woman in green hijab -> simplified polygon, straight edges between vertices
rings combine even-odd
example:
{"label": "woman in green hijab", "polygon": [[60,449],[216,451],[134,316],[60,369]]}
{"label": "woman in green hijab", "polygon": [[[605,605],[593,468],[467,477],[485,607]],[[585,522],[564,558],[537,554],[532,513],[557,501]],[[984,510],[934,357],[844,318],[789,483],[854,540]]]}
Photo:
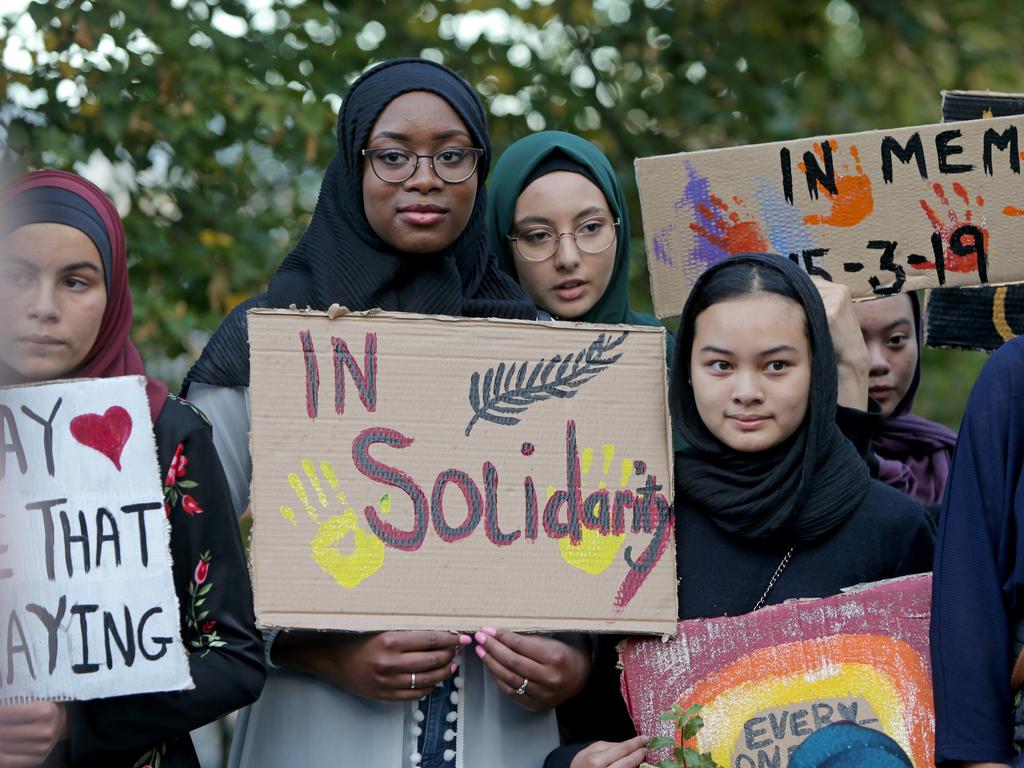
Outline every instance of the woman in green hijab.
{"label": "woman in green hijab", "polygon": [[659,325],[654,318],[630,311],[628,304],[630,229],[622,188],[609,160],[586,139],[565,132],[545,131],[521,139],[507,148],[492,172],[486,221],[491,246],[504,270],[516,277],[541,311],[556,319],[612,324]]}
{"label": "woman in green hijab", "polygon": [[[512,144],[501,156],[492,173],[488,197],[487,228],[491,249],[497,254],[500,267],[515,277],[537,305],[539,318],[596,323],[659,326],[655,318],[629,310],[630,227],[622,187],[608,159],[587,140],[565,132],[546,131],[530,135]],[[618,721],[593,706],[594,697],[618,688],[615,644],[622,637],[606,635],[593,637],[593,660],[587,687],[578,696],[558,706],[558,715],[564,738],[573,741],[587,739],[600,732],[603,738],[622,740],[634,735],[616,728]],[[642,759],[643,751],[641,740],[626,743],[622,757],[635,751]],[[667,334],[667,359],[675,345],[671,334]]]}

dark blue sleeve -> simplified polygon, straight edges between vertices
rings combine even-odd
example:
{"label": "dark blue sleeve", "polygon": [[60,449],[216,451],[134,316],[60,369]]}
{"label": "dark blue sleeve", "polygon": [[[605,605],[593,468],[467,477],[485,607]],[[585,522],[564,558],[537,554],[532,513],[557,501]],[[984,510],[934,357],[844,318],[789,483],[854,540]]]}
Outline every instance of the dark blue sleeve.
{"label": "dark blue sleeve", "polygon": [[560,746],[551,752],[547,757],[542,768],[571,768],[571,764],[576,755],[588,746],[591,742],[584,742]]}
{"label": "dark blue sleeve", "polygon": [[1017,553],[1022,545],[1018,520],[1024,510],[1021,478],[1021,448],[1024,425],[1024,338],[1007,344],[989,360],[972,390],[956,449],[940,521],[934,564],[931,648],[936,714],[936,762],[941,766],[963,761],[1011,762],[1012,703],[1010,685],[1011,655],[1011,615],[1019,614],[1024,576]]}

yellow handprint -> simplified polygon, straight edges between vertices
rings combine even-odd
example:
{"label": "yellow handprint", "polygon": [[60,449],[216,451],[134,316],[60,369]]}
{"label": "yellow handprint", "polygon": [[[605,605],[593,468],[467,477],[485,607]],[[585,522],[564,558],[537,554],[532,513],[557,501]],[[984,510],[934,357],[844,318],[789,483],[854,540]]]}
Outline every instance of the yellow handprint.
{"label": "yellow handprint", "polygon": [[[563,559],[569,565],[592,575],[596,575],[605,571],[614,561],[626,537],[625,531],[621,534],[607,533],[584,525],[581,529],[581,538],[579,544],[573,544],[569,536],[558,540],[559,548]],[[615,446],[607,443],[603,448],[602,472],[605,476],[609,475],[615,455]],[[583,477],[589,475],[594,456],[593,448],[583,448],[581,455],[581,468]],[[619,486],[624,489],[633,471],[633,461],[627,459],[622,461]],[[548,499],[555,493],[554,486],[548,486]],[[607,488],[607,483],[603,480],[598,483],[598,489]]]}
{"label": "yellow handprint", "polygon": [[[310,542],[312,559],[343,588],[352,589],[381,568],[384,560],[384,543],[375,536],[362,530],[356,512],[349,506],[332,467],[328,461],[320,462],[319,468],[331,491],[342,506],[342,513],[320,519],[329,512],[329,501],[311,460],[303,459],[302,468],[316,495],[322,511],[319,515],[310,500],[303,482],[298,473],[289,473],[289,483],[311,519],[318,526],[316,534]],[[293,525],[297,525],[295,509],[283,504],[279,513]],[[353,535],[353,552],[344,555],[340,550],[342,542],[349,533]],[[381,503],[382,511],[386,511],[390,498],[382,498]]]}

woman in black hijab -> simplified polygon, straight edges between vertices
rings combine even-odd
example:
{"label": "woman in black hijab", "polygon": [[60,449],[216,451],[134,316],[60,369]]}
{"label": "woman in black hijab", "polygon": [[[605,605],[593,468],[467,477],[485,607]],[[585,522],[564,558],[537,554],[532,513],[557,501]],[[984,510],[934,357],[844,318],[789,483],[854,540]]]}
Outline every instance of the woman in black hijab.
{"label": "woman in black hijab", "polygon": [[[306,307],[324,311],[335,302],[352,310],[379,309],[430,314],[536,319],[534,305],[516,283],[498,267],[496,258],[488,249],[485,228],[486,195],[485,182],[492,157],[485,114],[479,98],[463,79],[443,66],[419,59],[398,59],[381,64],[354,81],[340,109],[337,131],[338,151],[328,166],[311,221],[296,247],[282,263],[266,291],[237,306],[222,323],[187,376],[183,388],[186,393],[193,383],[229,387],[248,386],[249,361],[245,312],[252,307]],[[390,209],[381,216],[372,197],[374,188],[395,191],[400,186],[363,172],[369,164],[375,169],[395,162],[395,157],[373,152],[369,133],[386,106],[396,98],[413,92],[438,95],[465,125],[458,135],[443,137],[443,148],[473,150],[459,157],[433,158],[435,172],[445,165],[452,166],[451,180],[469,170],[468,179],[447,185],[431,172],[431,157],[419,157],[410,180],[421,194],[411,194],[404,206],[436,206],[442,221],[422,223],[418,238],[397,224],[381,227],[381,219],[415,213]],[[394,147],[393,136],[384,136],[380,148]],[[444,190],[424,188],[440,183]]]}
{"label": "woman in black hijab", "polygon": [[[485,180],[491,156],[483,104],[466,82],[445,67],[422,60],[403,59],[385,63],[365,73],[352,85],[341,107],[337,130],[338,152],[329,165],[309,227],[269,284],[268,291],[245,302],[225,320],[184,382],[189,397],[210,416],[238,514],[247,507],[250,475],[248,395],[249,369],[245,311],[251,307],[309,307],[323,311],[336,303],[354,310],[377,308],[416,313],[535,319],[534,305],[513,279],[499,270],[484,235]],[[567,697],[581,685],[588,655],[553,638],[524,638],[522,643],[554,651],[527,697],[507,689],[470,653],[456,673],[455,652],[472,641],[469,636],[440,631],[360,634],[292,632],[266,636],[270,673],[263,697],[240,717],[230,764],[252,768],[284,766],[298,756],[305,764],[393,768],[400,766],[491,765],[500,768],[540,762],[558,739],[552,708],[559,700],[536,698],[546,691]],[[499,640],[478,634],[490,650]]]}
{"label": "woman in black hijab", "polygon": [[[837,368],[828,324],[820,295],[807,275],[787,259],[771,254],[735,255],[705,272],[695,285],[683,311],[671,376],[669,398],[673,421],[687,447],[675,454],[676,547],[680,620],[742,614],[790,599],[829,596],[848,586],[930,570],[935,532],[925,511],[910,498],[869,477],[864,460],[836,426]],[[621,745],[595,744],[576,754],[578,747],[557,750],[546,765],[600,768],[620,759],[622,768],[639,765],[644,750],[628,742]],[[621,719],[609,721],[592,737],[622,739],[632,734],[618,691],[594,707],[618,707]]]}

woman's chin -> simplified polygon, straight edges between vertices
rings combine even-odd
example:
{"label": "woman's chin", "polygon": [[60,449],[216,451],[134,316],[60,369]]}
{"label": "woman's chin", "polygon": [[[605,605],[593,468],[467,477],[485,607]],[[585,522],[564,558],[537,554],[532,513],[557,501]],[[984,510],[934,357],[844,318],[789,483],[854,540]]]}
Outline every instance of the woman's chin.
{"label": "woman's chin", "polygon": [[786,438],[777,434],[777,430],[766,430],[755,432],[742,432],[731,429],[726,435],[718,436],[725,445],[735,451],[745,453],[757,453],[769,450],[781,444]]}

